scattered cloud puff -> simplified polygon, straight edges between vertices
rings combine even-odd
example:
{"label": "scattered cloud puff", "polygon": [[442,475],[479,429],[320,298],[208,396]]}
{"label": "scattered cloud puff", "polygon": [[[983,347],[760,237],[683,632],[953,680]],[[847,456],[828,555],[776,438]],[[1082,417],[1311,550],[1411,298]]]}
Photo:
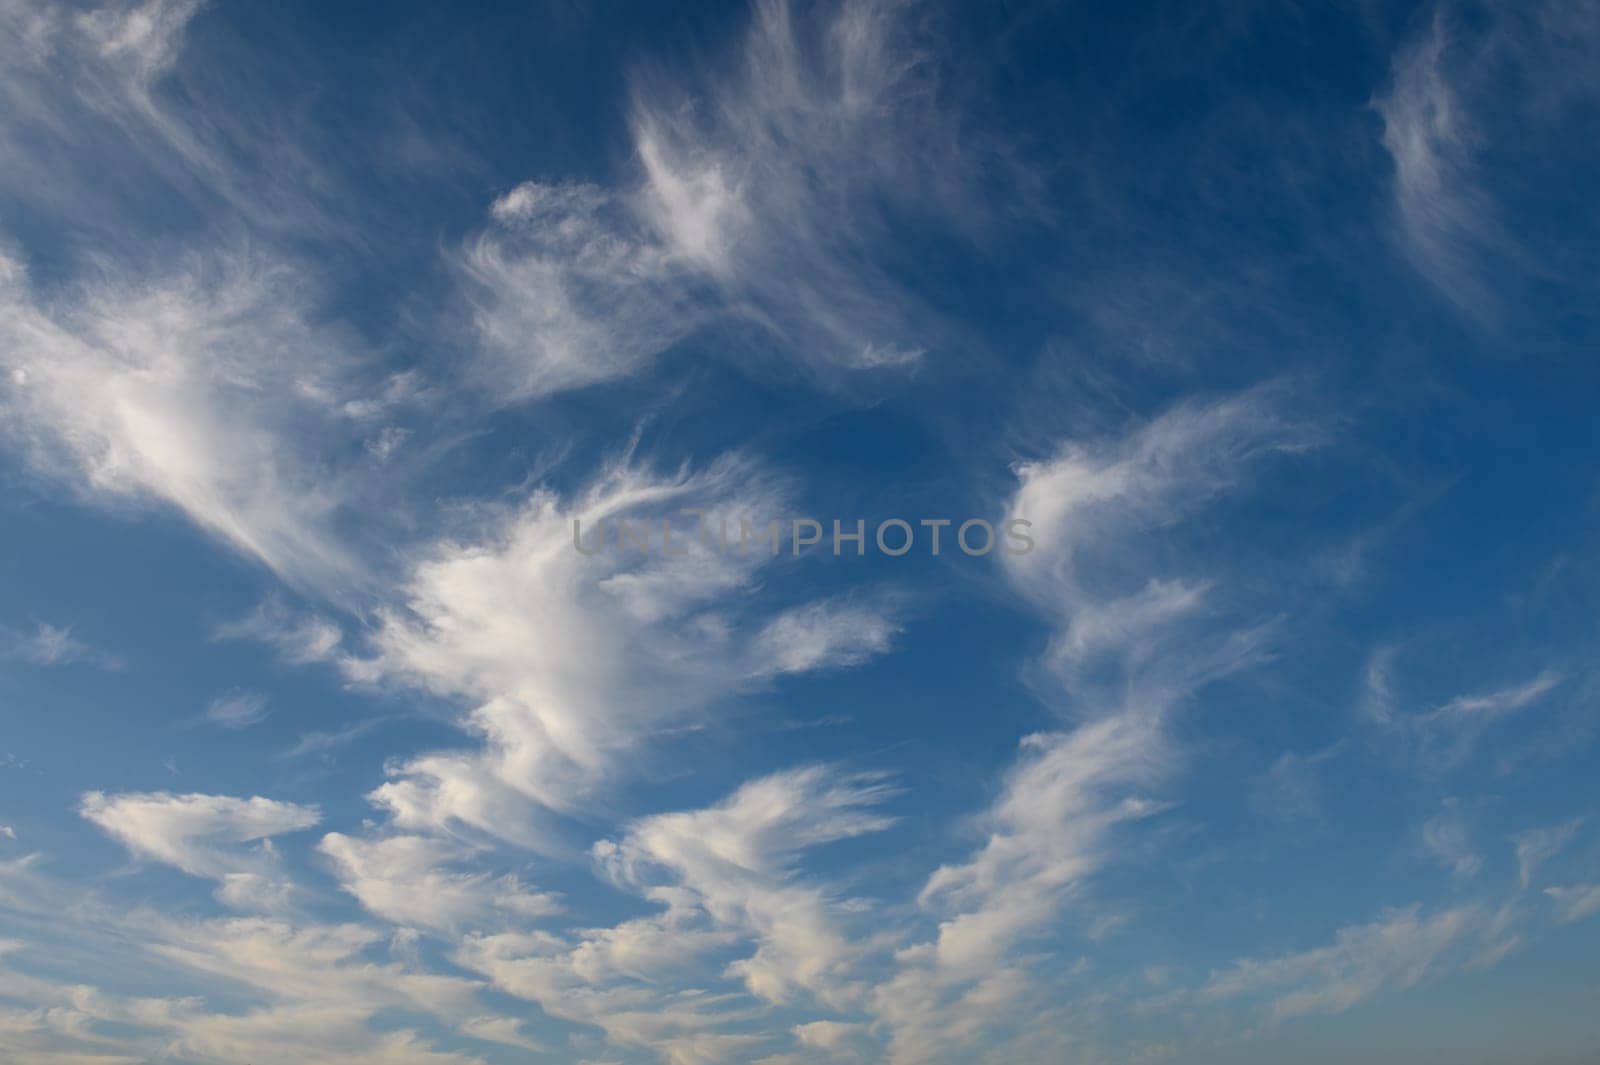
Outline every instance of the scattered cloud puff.
{"label": "scattered cloud puff", "polygon": [[1513,840],[1518,867],[1519,882],[1523,889],[1529,888],[1538,869],[1562,851],[1576,835],[1583,824],[1583,818],[1576,818],[1561,825],[1527,830],[1514,836]]}
{"label": "scattered cloud puff", "polygon": [[0,655],[38,666],[50,667],[86,663],[102,669],[115,670],[123,668],[123,661],[116,656],[95,649],[73,635],[71,627],[39,622],[30,634],[0,627]]}
{"label": "scattered cloud puff", "polygon": [[1467,879],[1477,875],[1484,865],[1483,858],[1474,847],[1469,824],[1458,799],[1447,799],[1442,812],[1426,821],[1422,828],[1422,842],[1425,849],[1458,878]]}
{"label": "scattered cloud puff", "polygon": [[260,693],[236,689],[226,694],[218,697],[209,703],[203,715],[206,722],[227,729],[244,729],[260,723],[267,716],[268,698]]}
{"label": "scattered cloud puff", "polygon": [[1568,886],[1553,886],[1545,888],[1545,893],[1560,909],[1560,920],[1564,923],[1570,923],[1588,918],[1600,912],[1600,884],[1579,884]]}
{"label": "scattered cloud puff", "polygon": [[245,616],[218,626],[213,635],[216,640],[248,640],[271,645],[288,663],[300,665],[333,660],[344,638],[340,627],[323,617],[307,614],[296,614],[281,600],[270,597]]}

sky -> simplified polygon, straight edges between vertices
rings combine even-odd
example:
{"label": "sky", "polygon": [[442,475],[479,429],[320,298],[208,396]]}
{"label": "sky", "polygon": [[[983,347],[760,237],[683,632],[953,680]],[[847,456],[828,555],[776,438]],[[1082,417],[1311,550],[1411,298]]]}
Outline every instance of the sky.
{"label": "sky", "polygon": [[25,1064],[730,1065],[1276,1063],[1575,1065],[1600,1060],[1600,666],[1600,215],[1600,4],[1562,3],[622,3],[323,4],[300,0],[0,0],[0,1058]]}

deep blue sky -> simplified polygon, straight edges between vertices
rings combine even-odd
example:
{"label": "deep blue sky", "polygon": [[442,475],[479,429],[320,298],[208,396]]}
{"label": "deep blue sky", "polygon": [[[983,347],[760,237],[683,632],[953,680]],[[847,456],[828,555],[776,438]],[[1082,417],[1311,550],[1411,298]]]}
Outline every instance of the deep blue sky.
{"label": "deep blue sky", "polygon": [[[1600,225],[1600,6],[1572,4],[418,4],[0,0],[0,1057],[21,1062],[719,1063],[1592,1062],[1600,851],[1596,804]],[[865,522],[868,551],[578,553],[571,530],[642,518],[690,529],[689,507],[731,523]],[[890,518],[1031,522],[1031,553],[933,554],[925,528],[902,558],[869,546]]]}

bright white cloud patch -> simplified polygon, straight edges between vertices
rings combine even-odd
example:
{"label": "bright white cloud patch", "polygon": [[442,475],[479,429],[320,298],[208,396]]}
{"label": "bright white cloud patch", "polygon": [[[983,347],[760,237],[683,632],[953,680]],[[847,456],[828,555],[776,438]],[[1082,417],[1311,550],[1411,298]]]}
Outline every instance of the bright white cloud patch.
{"label": "bright white cloud patch", "polygon": [[303,320],[297,283],[283,267],[224,258],[154,283],[107,277],[50,300],[33,291],[19,262],[0,255],[0,402],[10,435],[42,470],[61,476],[100,499],[156,502],[173,507],[207,531],[293,580],[347,578],[355,565],[329,530],[341,493],[297,448],[300,431],[328,423],[324,397],[334,386],[327,351],[337,345]]}
{"label": "bright white cloud patch", "polygon": [[293,885],[281,875],[270,838],[314,827],[322,817],[316,808],[257,797],[246,799],[204,794],[134,793],[111,795],[91,791],[82,797],[80,813],[139,857],[170,865],[191,875],[219,881],[218,898],[231,905],[247,909],[278,909],[286,902]]}
{"label": "bright white cloud patch", "polygon": [[451,868],[469,861],[474,855],[467,849],[426,837],[399,835],[367,840],[330,832],[318,848],[334,862],[343,885],[370,912],[395,924],[454,932],[559,912],[560,902],[550,894],[528,891],[513,875],[494,876]]}
{"label": "bright white cloud patch", "polygon": [[[600,783],[618,762],[664,728],[699,713],[709,702],[752,687],[776,673],[858,662],[886,648],[890,624],[861,605],[848,615],[866,639],[849,647],[819,645],[814,631],[801,624],[752,617],[738,599],[774,561],[767,552],[723,550],[699,536],[687,509],[703,510],[710,528],[762,527],[781,510],[782,486],[746,462],[726,461],[700,472],[661,477],[619,466],[570,501],[543,492],[516,508],[489,512],[474,542],[439,544],[417,562],[405,587],[405,606],[382,613],[373,658],[348,664],[357,677],[391,678],[473,704],[465,726],[483,739],[480,748],[423,755],[396,767],[393,779],[372,794],[402,828],[427,829],[459,824],[525,842],[533,840],[530,804],[563,812]],[[618,548],[618,521],[630,522],[634,537],[645,527],[658,547],[663,522],[674,523],[672,553]],[[608,546],[594,551],[603,532]]]}

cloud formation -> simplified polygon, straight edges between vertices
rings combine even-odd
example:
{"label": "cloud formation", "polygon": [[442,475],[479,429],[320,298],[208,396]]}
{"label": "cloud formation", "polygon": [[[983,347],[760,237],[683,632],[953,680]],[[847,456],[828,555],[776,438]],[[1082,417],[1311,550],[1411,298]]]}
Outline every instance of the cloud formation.
{"label": "cloud formation", "polygon": [[331,335],[310,324],[298,282],[282,265],[223,256],[154,280],[104,276],[51,300],[34,291],[20,262],[0,254],[0,402],[9,435],[40,471],[59,477],[97,500],[155,503],[175,509],[204,530],[294,582],[347,582],[357,566],[333,533],[332,522],[343,496],[339,485],[300,443],[310,430],[334,440],[342,427],[336,405],[338,363],[327,356],[342,347]]}
{"label": "cloud formation", "polygon": [[684,511],[699,510],[711,527],[762,526],[781,510],[783,485],[747,462],[729,459],[702,470],[663,476],[620,464],[568,499],[543,491],[514,508],[488,511],[474,541],[440,543],[419,558],[403,588],[404,606],[382,611],[371,658],[349,661],[351,674],[371,680],[391,679],[473,705],[464,725],[483,740],[481,748],[421,755],[393,768],[393,778],[371,796],[404,829],[441,829],[457,824],[522,842],[536,841],[532,806],[565,813],[600,784],[621,758],[714,701],[786,673],[857,663],[887,648],[892,624],[863,603],[842,614],[864,638],[855,642],[820,641],[802,618],[839,613],[842,607],[813,605],[807,614],[752,615],[737,600],[774,561],[768,553],[724,551],[687,531],[671,554],[610,546],[594,554],[578,550],[606,523],[684,524]]}
{"label": "cloud formation", "polygon": [[83,795],[78,812],[128,849],[134,856],[169,865],[191,875],[218,881],[218,900],[241,909],[279,910],[288,903],[293,884],[281,873],[270,839],[313,827],[322,819],[319,809],[257,797],[246,799],[204,794],[139,793],[107,794],[92,791]]}
{"label": "cloud formation", "polygon": [[473,316],[495,380],[514,397],[534,397],[632,374],[652,358],[714,325],[751,334],[819,373],[911,369],[954,328],[907,279],[917,265],[895,255],[897,218],[909,217],[964,241],[997,224],[988,189],[1024,185],[1024,173],[994,133],[963,122],[958,90],[943,82],[937,54],[919,37],[917,21],[905,4],[854,0],[798,10],[784,0],[761,0],[731,62],[648,69],[637,75],[629,121],[637,173],[614,189],[581,183],[524,182],[492,202],[490,226],[468,242],[461,259]]}

